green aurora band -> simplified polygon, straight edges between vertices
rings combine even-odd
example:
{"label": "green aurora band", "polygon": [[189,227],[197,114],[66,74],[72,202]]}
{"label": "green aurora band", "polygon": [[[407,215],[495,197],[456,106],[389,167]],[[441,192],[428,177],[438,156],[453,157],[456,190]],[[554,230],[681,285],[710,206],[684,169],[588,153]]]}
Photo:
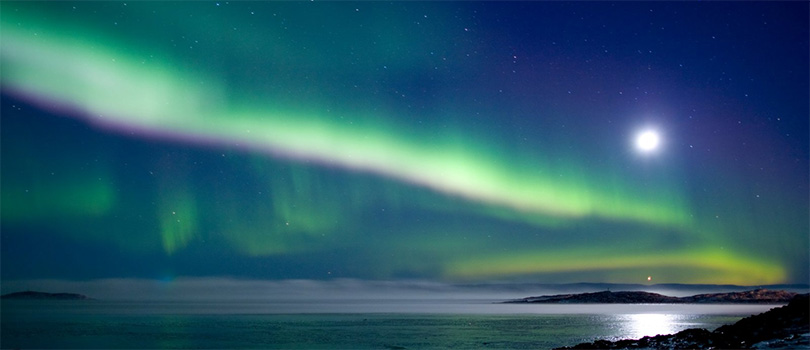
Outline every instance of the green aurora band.
{"label": "green aurora band", "polygon": [[275,112],[268,106],[229,106],[211,102],[224,99],[207,91],[223,89],[209,84],[204,90],[186,81],[215,81],[214,79],[172,74],[165,68],[149,67],[98,44],[41,32],[36,34],[20,32],[17,28],[4,26],[3,61],[11,68],[3,77],[3,84],[22,94],[42,97],[57,104],[81,110],[91,122],[125,130],[133,129],[208,141],[223,145],[235,143],[302,161],[309,160],[383,175],[442,192],[534,215],[574,217],[594,216],[664,225],[688,225],[688,217],[677,196],[657,196],[643,199],[628,196],[629,186],[607,192],[592,179],[578,179],[577,171],[565,177],[580,180],[571,183],[536,175],[544,173],[541,164],[534,169],[516,171],[484,152],[469,151],[486,149],[473,144],[453,145],[451,141],[439,143],[450,147],[423,146],[422,142],[398,139],[395,133],[382,132],[375,128],[348,128],[323,118]]}
{"label": "green aurora band", "polygon": [[[241,203],[239,190],[217,189],[221,204],[214,209],[189,185],[166,176],[160,188],[155,214],[162,250],[171,256],[206,235],[199,233],[212,220],[215,232],[240,254],[256,257],[326,251],[339,240],[360,239],[390,263],[357,273],[385,279],[402,271],[423,272],[447,279],[503,278],[544,274],[582,274],[595,271],[609,281],[636,278],[639,272],[669,276],[667,282],[760,284],[784,282],[789,272],[777,261],[738,250],[718,233],[724,230],[699,220],[677,186],[638,187],[626,179],[620,171],[588,172],[574,162],[545,162],[541,155],[523,154],[508,155],[496,142],[463,127],[451,128],[436,136],[410,128],[362,108],[349,124],[342,119],[309,111],[295,101],[276,102],[258,90],[236,97],[215,69],[191,68],[169,55],[67,20],[39,19],[34,10],[11,12],[5,7],[0,26],[3,91],[30,99],[56,111],[66,110],[103,129],[219,149],[237,148],[254,153],[244,167],[274,193],[249,204]],[[611,226],[624,238],[603,248],[583,248],[584,242],[570,243],[529,239],[497,244],[471,232],[462,244],[459,235],[446,235],[458,223],[415,225],[379,238],[359,237],[352,230],[364,225],[357,213],[378,203],[455,216],[481,215],[483,222],[511,222],[516,229],[574,232],[577,228]],[[54,182],[50,197],[31,200],[17,187],[3,186],[2,221],[22,224],[52,219],[56,216],[100,217],[119,207],[124,199],[104,183],[83,183],[78,178],[64,186]],[[648,237],[664,232],[692,243],[671,248]],[[336,183],[325,182],[313,174],[313,168],[346,173]],[[269,174],[280,170],[267,161],[290,161],[282,181]],[[361,191],[352,175],[373,180],[369,189]],[[69,204],[65,198],[93,198]],[[213,210],[217,211],[217,220],[203,217]],[[249,218],[228,223],[227,217]],[[723,253],[711,248],[725,244]],[[150,242],[133,245],[149,248]],[[36,203],[50,203],[50,209]]]}

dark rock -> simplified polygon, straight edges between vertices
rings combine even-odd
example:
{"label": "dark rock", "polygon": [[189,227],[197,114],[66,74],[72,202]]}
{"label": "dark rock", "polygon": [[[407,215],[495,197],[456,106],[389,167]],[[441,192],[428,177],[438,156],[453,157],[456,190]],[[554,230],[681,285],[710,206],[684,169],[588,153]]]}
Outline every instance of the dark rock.
{"label": "dark rock", "polygon": [[788,305],[770,310],[764,313],[744,318],[733,325],[720,326],[714,333],[720,336],[723,343],[719,343],[719,346],[729,348],[744,348],[761,341],[783,338],[796,334],[810,333],[810,299],[807,293],[794,297]]}
{"label": "dark rock", "polygon": [[779,339],[771,339],[753,344],[751,348],[756,349],[810,349],[810,332],[803,334],[795,334],[785,338]]}

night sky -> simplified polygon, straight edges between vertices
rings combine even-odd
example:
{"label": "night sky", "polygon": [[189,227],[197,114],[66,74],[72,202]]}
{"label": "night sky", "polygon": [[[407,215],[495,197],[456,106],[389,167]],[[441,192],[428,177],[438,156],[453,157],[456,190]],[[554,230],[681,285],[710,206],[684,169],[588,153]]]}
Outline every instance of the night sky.
{"label": "night sky", "polygon": [[2,88],[1,268],[3,280],[214,277],[257,279],[407,279],[461,282],[497,281],[742,284],[808,283],[809,149],[808,2],[617,2],[391,2],[5,2],[0,3],[0,80]]}

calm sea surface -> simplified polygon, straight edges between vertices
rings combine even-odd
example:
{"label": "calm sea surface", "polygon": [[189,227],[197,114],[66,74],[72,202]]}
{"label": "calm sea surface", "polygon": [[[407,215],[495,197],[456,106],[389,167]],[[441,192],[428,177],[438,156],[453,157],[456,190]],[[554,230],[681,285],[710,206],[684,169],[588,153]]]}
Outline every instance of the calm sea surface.
{"label": "calm sea surface", "polygon": [[298,300],[282,302],[147,302],[91,301],[3,301],[0,310],[2,314],[0,346],[4,348],[248,348],[279,349],[417,349],[433,348],[540,349],[575,344],[600,338],[637,338],[648,335],[666,334],[697,327],[712,330],[721,325],[735,322],[743,317],[769,310],[774,305],[559,305],[497,304],[489,300],[355,300],[311,301]]}

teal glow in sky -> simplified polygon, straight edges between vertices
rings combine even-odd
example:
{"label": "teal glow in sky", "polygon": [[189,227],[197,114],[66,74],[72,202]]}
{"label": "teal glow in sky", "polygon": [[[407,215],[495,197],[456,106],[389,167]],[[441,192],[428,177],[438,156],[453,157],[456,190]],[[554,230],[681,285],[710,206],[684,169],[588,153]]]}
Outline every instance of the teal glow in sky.
{"label": "teal glow in sky", "polygon": [[[808,237],[806,101],[784,101],[768,84],[791,84],[790,94],[807,87],[806,82],[782,77],[756,65],[752,51],[737,57],[712,52],[672,54],[677,44],[662,39],[681,35],[605,17],[595,21],[615,29],[607,34],[590,26],[568,32],[560,25],[579,8],[590,16],[605,10],[638,13],[652,21],[674,21],[714,5],[401,3],[5,3],[0,17],[3,108],[2,163],[3,278],[70,278],[194,276],[242,276],[260,278],[419,278],[449,280],[512,280],[636,282],[653,275],[658,282],[762,284],[807,281]],[[807,72],[806,53],[794,51],[796,43],[781,39],[768,49],[788,53],[782,68]],[[762,11],[778,20],[792,12],[777,6],[739,5],[743,19]],[[713,40],[699,33],[716,25],[707,20],[679,30],[696,35],[695,50]],[[759,33],[767,38],[784,36],[790,26],[772,25]],[[660,139],[635,135],[646,125],[657,125]],[[551,18],[559,27],[530,21],[530,13]],[[718,74],[713,61],[737,62]],[[723,44],[735,48],[739,40],[729,34]],[[756,85],[735,75],[747,74]]]}

